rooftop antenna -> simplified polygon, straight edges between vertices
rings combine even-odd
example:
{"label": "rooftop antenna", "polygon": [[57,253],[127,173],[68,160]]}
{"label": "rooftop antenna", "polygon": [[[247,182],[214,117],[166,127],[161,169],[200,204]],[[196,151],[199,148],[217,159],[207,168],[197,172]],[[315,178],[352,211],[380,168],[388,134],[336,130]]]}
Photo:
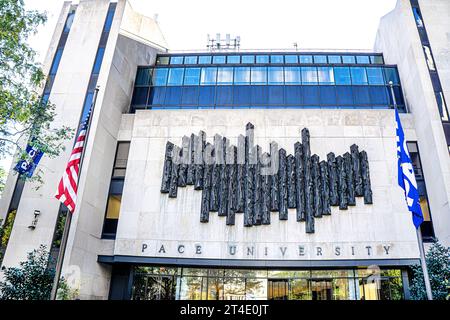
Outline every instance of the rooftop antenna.
{"label": "rooftop antenna", "polygon": [[295,49],[296,52],[298,49],[298,43],[296,42],[294,42],[293,45]]}
{"label": "rooftop antenna", "polygon": [[224,39],[223,40],[220,33],[216,33],[216,35],[215,39],[211,38],[210,34],[207,34],[207,48],[211,51],[239,51],[240,43],[240,36],[236,36],[235,38],[232,38],[230,34],[226,34]]}

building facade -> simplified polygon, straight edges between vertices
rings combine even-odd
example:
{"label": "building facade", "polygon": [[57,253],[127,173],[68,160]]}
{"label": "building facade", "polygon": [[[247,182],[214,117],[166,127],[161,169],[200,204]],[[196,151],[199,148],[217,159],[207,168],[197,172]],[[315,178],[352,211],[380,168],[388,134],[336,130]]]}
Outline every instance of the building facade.
{"label": "building facade", "polygon": [[[169,51],[156,21],[136,13],[126,1],[115,2],[82,0],[77,6],[65,2],[44,64],[49,77],[42,96],[56,105],[55,125],[68,125],[76,129],[92,105],[95,87],[99,87],[80,177],[76,210],[72,218],[62,273],[82,299],[330,299],[334,300],[409,299],[409,266],[418,263],[419,253],[415,230],[405,203],[403,190],[398,186],[394,105],[398,109],[413,162],[425,221],[421,229],[425,242],[437,238],[447,247],[450,243],[448,110],[445,102],[448,96],[448,14],[450,7],[446,1],[398,1],[396,8],[381,20],[373,52],[347,51],[325,52],[304,50],[280,52],[213,51],[177,53]],[[54,159],[43,158],[40,164],[46,182],[39,190],[17,178],[12,169],[0,205],[1,218],[16,217],[1,265],[13,266],[25,259],[27,253],[44,243],[56,258],[67,210],[53,197],[74,141],[67,141],[67,152]],[[36,209],[40,214],[35,228],[29,228]]]}

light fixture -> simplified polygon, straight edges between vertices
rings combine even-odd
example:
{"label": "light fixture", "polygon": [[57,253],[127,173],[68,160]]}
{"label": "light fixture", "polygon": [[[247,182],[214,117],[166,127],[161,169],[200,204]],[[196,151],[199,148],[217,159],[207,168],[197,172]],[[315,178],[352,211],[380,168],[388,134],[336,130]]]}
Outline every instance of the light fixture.
{"label": "light fixture", "polygon": [[36,227],[38,220],[39,215],[41,214],[40,210],[34,210],[34,217],[31,223],[28,227],[29,229],[34,230]]}

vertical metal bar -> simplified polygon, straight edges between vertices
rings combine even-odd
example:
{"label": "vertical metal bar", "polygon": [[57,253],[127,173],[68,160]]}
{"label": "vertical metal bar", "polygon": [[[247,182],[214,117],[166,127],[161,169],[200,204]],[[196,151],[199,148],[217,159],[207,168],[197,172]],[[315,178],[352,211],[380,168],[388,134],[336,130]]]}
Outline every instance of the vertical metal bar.
{"label": "vertical metal bar", "polygon": [[433,300],[432,292],[426,262],[422,238],[421,231],[420,227],[416,229],[416,231],[419,247],[421,264],[424,276],[424,279],[427,296],[428,300]]}

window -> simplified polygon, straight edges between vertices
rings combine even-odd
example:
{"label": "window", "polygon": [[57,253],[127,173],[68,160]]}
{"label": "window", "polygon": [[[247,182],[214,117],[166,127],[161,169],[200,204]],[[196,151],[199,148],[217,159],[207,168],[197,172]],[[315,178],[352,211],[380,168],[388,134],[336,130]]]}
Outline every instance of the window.
{"label": "window", "polygon": [[311,55],[303,55],[299,56],[299,59],[300,63],[309,64],[313,63],[313,59]]}
{"label": "window", "polygon": [[242,58],[242,63],[254,63],[255,61],[255,56],[251,55],[243,55]]}
{"label": "window", "polygon": [[184,85],[198,85],[200,82],[200,74],[201,68],[187,68],[185,69],[184,80]]}
{"label": "window", "polygon": [[226,57],[224,56],[213,56],[213,63],[216,64],[224,64],[226,59]]}
{"label": "window", "polygon": [[144,86],[148,86],[150,82],[151,69],[149,68],[138,68],[137,72],[135,85],[139,86],[144,85]]}
{"label": "window", "polygon": [[201,73],[201,77],[200,84],[203,85],[215,85],[216,83],[217,68],[213,67],[209,67],[205,68],[202,68]]}
{"label": "window", "polygon": [[115,10],[110,10],[112,9],[108,10],[108,11],[104,27],[104,32],[109,32],[111,28],[113,20]]}
{"label": "window", "polygon": [[355,64],[355,57],[353,56],[344,55],[343,57],[342,55],[342,59],[343,63],[348,64]]}
{"label": "window", "polygon": [[134,106],[144,106],[147,104],[147,100],[149,87],[135,87],[133,93],[132,100],[131,104]]}
{"label": "window", "polygon": [[337,85],[350,85],[351,83],[350,71],[349,67],[334,67],[334,73],[335,81]]}
{"label": "window", "polygon": [[60,60],[63,52],[63,48],[59,48],[56,52],[54,57],[50,72],[51,75],[55,75],[59,66]]}
{"label": "window", "polygon": [[283,67],[269,67],[268,70],[268,83],[271,84],[283,84],[284,82]]}
{"label": "window", "polygon": [[183,84],[184,68],[170,68],[169,71],[168,77],[168,81],[167,85],[170,86],[179,86]]}
{"label": "window", "polygon": [[322,64],[326,64],[327,62],[327,57],[324,55],[314,55],[314,63]]}
{"label": "window", "polygon": [[412,8],[413,12],[417,27],[419,28],[423,28],[423,23],[421,15],[419,9],[415,7]]}
{"label": "window", "polygon": [[199,56],[198,63],[201,64],[211,64],[211,61],[212,57],[210,56]]}
{"label": "window", "polygon": [[398,85],[399,84],[399,80],[396,68],[386,67],[385,69],[384,67],[384,72],[386,83],[388,85],[391,80],[394,85]]}
{"label": "window", "polygon": [[366,74],[365,69],[364,67],[351,67],[350,70],[351,72],[352,84],[356,85],[360,85],[367,84],[367,78]]}
{"label": "window", "polygon": [[439,110],[441,115],[441,119],[444,121],[448,121],[449,120],[447,107],[442,93],[440,90],[439,92],[435,92],[435,94]]}
{"label": "window", "polygon": [[294,55],[287,55],[283,58],[285,59],[285,63],[289,64],[290,63],[298,63],[298,56]]}
{"label": "window", "polygon": [[375,56],[370,56],[371,65],[372,64],[383,64],[383,57],[380,55],[373,55]]}
{"label": "window", "polygon": [[115,178],[124,178],[125,176],[126,171],[129,152],[130,146],[130,142],[119,142],[117,148],[115,160],[114,162],[113,173],[112,177]]}
{"label": "window", "polygon": [[165,56],[158,56],[156,62],[157,65],[168,65],[169,63],[169,57]]}
{"label": "window", "polygon": [[319,84],[328,85],[334,84],[334,79],[333,68],[331,67],[318,67],[318,76]]}
{"label": "window", "polygon": [[340,64],[341,62],[341,56],[337,55],[329,55],[328,58],[328,62],[332,64]]}
{"label": "window", "polygon": [[155,68],[154,70],[154,74],[152,80],[152,85],[155,86],[165,86],[167,82],[168,70],[168,68]]}
{"label": "window", "polygon": [[256,58],[256,63],[269,63],[269,56],[267,55],[257,55]]}
{"label": "window", "polygon": [[184,63],[187,64],[197,64],[197,56],[185,56],[184,59]]}
{"label": "window", "polygon": [[356,56],[357,65],[358,64],[367,64],[371,63],[369,61],[369,57],[367,57],[369,56],[360,55]]}
{"label": "window", "polygon": [[227,63],[230,64],[239,64],[240,62],[240,56],[238,55],[231,55],[233,56],[228,56],[227,59]]}
{"label": "window", "polygon": [[302,83],[305,84],[317,84],[318,80],[317,79],[317,69],[314,67],[301,67],[301,71]]}
{"label": "window", "polygon": [[236,67],[234,70],[234,84],[241,85],[251,84],[250,83],[250,68],[248,67]]}
{"label": "window", "polygon": [[69,13],[67,17],[63,32],[66,33],[68,33],[70,30],[73,23],[74,18],[75,16],[75,12],[73,11]]}
{"label": "window", "polygon": [[300,67],[285,67],[284,71],[285,73],[285,84],[301,84],[301,78]]}
{"label": "window", "polygon": [[283,63],[283,56],[281,55],[271,55],[270,58],[270,62],[273,63],[278,64]]}
{"label": "window", "polygon": [[98,74],[100,70],[104,53],[105,49],[104,47],[100,47],[97,52],[95,60],[94,67],[92,73],[94,74]]}
{"label": "window", "polygon": [[266,84],[267,82],[267,68],[265,67],[252,67],[251,70],[251,83],[254,84]]}
{"label": "window", "polygon": [[378,67],[368,67],[367,69],[366,67],[368,82],[371,85],[380,85],[384,84],[382,69]]}
{"label": "window", "polygon": [[170,57],[170,64],[172,65],[183,64],[183,56],[173,56],[175,57]]}
{"label": "window", "polygon": [[436,70],[434,61],[432,56],[430,47],[426,45],[423,45],[423,49],[425,54],[426,59],[429,70],[434,71]]}
{"label": "window", "polygon": [[233,84],[233,68],[231,67],[220,67],[222,68],[218,68],[217,77],[217,84],[220,85],[229,85]]}

